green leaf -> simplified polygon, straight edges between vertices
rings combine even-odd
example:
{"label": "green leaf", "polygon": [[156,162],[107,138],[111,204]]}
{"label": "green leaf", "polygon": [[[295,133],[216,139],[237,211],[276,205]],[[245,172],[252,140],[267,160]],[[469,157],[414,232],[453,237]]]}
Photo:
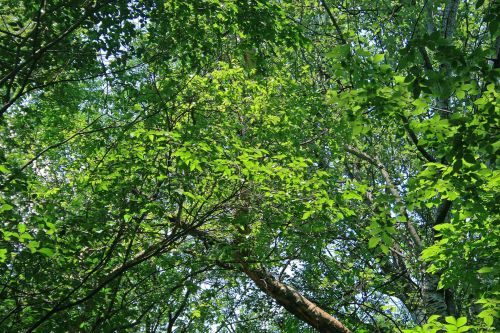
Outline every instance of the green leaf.
{"label": "green leaf", "polygon": [[30,249],[31,253],[35,253],[37,250],[40,244],[38,241],[30,241],[27,246]]}
{"label": "green leaf", "polygon": [[48,235],[53,235],[55,233],[56,229],[56,227],[54,223],[49,222],[45,222],[45,224],[47,228],[45,231]]}
{"label": "green leaf", "polygon": [[363,199],[361,195],[356,192],[352,191],[346,191],[343,195],[344,199],[346,200],[350,200],[352,199],[360,201]]}
{"label": "green leaf", "polygon": [[27,229],[26,224],[22,223],[21,223],[19,224],[18,225],[18,232],[21,234],[25,233],[26,229]]}
{"label": "green leaf", "polygon": [[464,326],[467,322],[467,318],[465,317],[461,317],[457,319],[456,324],[459,327]]}
{"label": "green leaf", "polygon": [[304,212],[304,213],[302,217],[302,220],[305,220],[309,218],[313,212],[314,211],[308,211]]}
{"label": "green leaf", "polygon": [[428,101],[424,99],[420,98],[415,100],[414,100],[412,104],[415,105],[416,108],[414,113],[415,115],[419,115],[423,113],[428,111],[429,105]]}
{"label": "green leaf", "polygon": [[389,253],[389,248],[388,246],[384,244],[380,244],[380,248],[382,252],[386,255]]}
{"label": "green leaf", "polygon": [[483,274],[490,273],[495,271],[493,267],[483,267],[477,271],[478,273]]}
{"label": "green leaf", "polygon": [[438,320],[441,316],[439,315],[431,315],[428,320],[428,322],[432,323],[433,322],[437,322]]}
{"label": "green leaf", "polygon": [[493,316],[485,316],[483,319],[485,324],[487,325],[485,326],[491,327],[493,324],[494,320]]}
{"label": "green leaf", "polygon": [[7,249],[0,248],[0,262],[2,263],[6,261],[7,255],[6,257],[7,252]]}
{"label": "green leaf", "polygon": [[49,248],[41,248],[36,251],[48,257],[52,257],[54,254],[54,250],[53,250]]}
{"label": "green leaf", "polygon": [[460,193],[456,191],[450,191],[452,190],[448,191],[447,191],[445,195],[443,195],[443,198],[447,198],[448,200],[453,201],[459,197]]}
{"label": "green leaf", "polygon": [[362,133],[363,129],[363,124],[360,122],[358,121],[354,123],[352,128],[353,136],[357,136]]}
{"label": "green leaf", "polygon": [[436,231],[449,230],[454,230],[454,226],[450,223],[440,223],[442,224],[435,225],[434,228]]}
{"label": "green leaf", "polygon": [[373,60],[375,63],[379,63],[383,61],[385,57],[385,55],[383,54],[378,54],[374,56],[373,59]]}
{"label": "green leaf", "polygon": [[424,249],[422,252],[421,257],[422,260],[425,260],[433,257],[440,253],[442,250],[441,246],[437,245],[433,245],[429,247]]}
{"label": "green leaf", "polygon": [[14,207],[8,204],[2,204],[0,207],[0,213],[7,211],[12,210]]}
{"label": "green leaf", "polygon": [[457,327],[454,325],[444,325],[444,328],[447,333],[457,333]]}
{"label": "green leaf", "polygon": [[377,237],[372,237],[369,239],[368,246],[370,249],[376,247],[379,242],[380,242],[381,238]]}
{"label": "green leaf", "polygon": [[342,59],[346,57],[350,54],[350,46],[348,45],[339,45],[335,47],[331,51],[326,54],[327,57],[332,58],[338,59]]}
{"label": "green leaf", "polygon": [[192,318],[197,318],[201,317],[201,313],[200,311],[196,309],[197,310],[193,310],[191,314]]}

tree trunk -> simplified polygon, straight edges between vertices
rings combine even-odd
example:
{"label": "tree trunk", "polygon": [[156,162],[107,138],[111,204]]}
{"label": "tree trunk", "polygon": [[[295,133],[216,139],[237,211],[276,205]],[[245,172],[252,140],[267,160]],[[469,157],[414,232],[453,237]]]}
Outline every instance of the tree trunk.
{"label": "tree trunk", "polygon": [[[322,333],[350,333],[352,332],[337,319],[322,309],[293,288],[283,283],[274,277],[264,269],[251,267],[244,258],[250,254],[246,251],[236,250],[233,255],[235,260],[239,265],[235,266],[221,262],[217,263],[225,268],[231,267],[238,269],[244,273],[263,291],[281,306],[300,320],[308,324]],[[194,237],[201,240],[208,245],[229,245],[215,237],[208,232],[200,230],[193,226],[189,226],[179,220],[172,220],[176,225]]]}
{"label": "tree trunk", "polygon": [[272,298],[280,305],[299,319],[315,328],[320,332],[325,333],[350,333],[351,331],[338,320],[309,300],[291,287],[281,282],[264,270],[252,268],[247,263],[242,263],[242,270],[246,275],[252,279],[259,288]]}

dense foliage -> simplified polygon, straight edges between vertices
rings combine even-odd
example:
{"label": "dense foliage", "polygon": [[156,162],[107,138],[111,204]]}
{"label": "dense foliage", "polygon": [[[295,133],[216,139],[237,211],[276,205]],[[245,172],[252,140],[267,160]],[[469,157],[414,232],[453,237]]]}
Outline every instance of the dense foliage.
{"label": "dense foliage", "polygon": [[499,128],[500,4],[493,0],[381,0],[377,1],[241,0],[0,0],[0,332],[494,332],[500,325]]}

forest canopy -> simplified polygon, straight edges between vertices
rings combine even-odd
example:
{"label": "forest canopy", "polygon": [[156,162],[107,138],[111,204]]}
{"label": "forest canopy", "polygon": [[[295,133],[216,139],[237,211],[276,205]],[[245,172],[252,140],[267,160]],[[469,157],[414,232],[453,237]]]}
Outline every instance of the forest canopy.
{"label": "forest canopy", "polygon": [[493,0],[79,0],[0,0],[0,332],[316,332],[335,333],[402,332],[409,333],[494,332],[500,328],[500,182],[499,161],[500,3]]}

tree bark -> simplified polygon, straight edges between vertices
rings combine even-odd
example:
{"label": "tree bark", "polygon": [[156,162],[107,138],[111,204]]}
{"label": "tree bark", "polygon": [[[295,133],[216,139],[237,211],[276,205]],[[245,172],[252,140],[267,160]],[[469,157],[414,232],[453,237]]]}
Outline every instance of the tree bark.
{"label": "tree bark", "polygon": [[280,305],[299,319],[323,333],[349,333],[352,332],[337,319],[309,300],[293,288],[281,282],[264,270],[250,267],[247,263],[242,262],[242,271],[263,291],[272,298]]}

